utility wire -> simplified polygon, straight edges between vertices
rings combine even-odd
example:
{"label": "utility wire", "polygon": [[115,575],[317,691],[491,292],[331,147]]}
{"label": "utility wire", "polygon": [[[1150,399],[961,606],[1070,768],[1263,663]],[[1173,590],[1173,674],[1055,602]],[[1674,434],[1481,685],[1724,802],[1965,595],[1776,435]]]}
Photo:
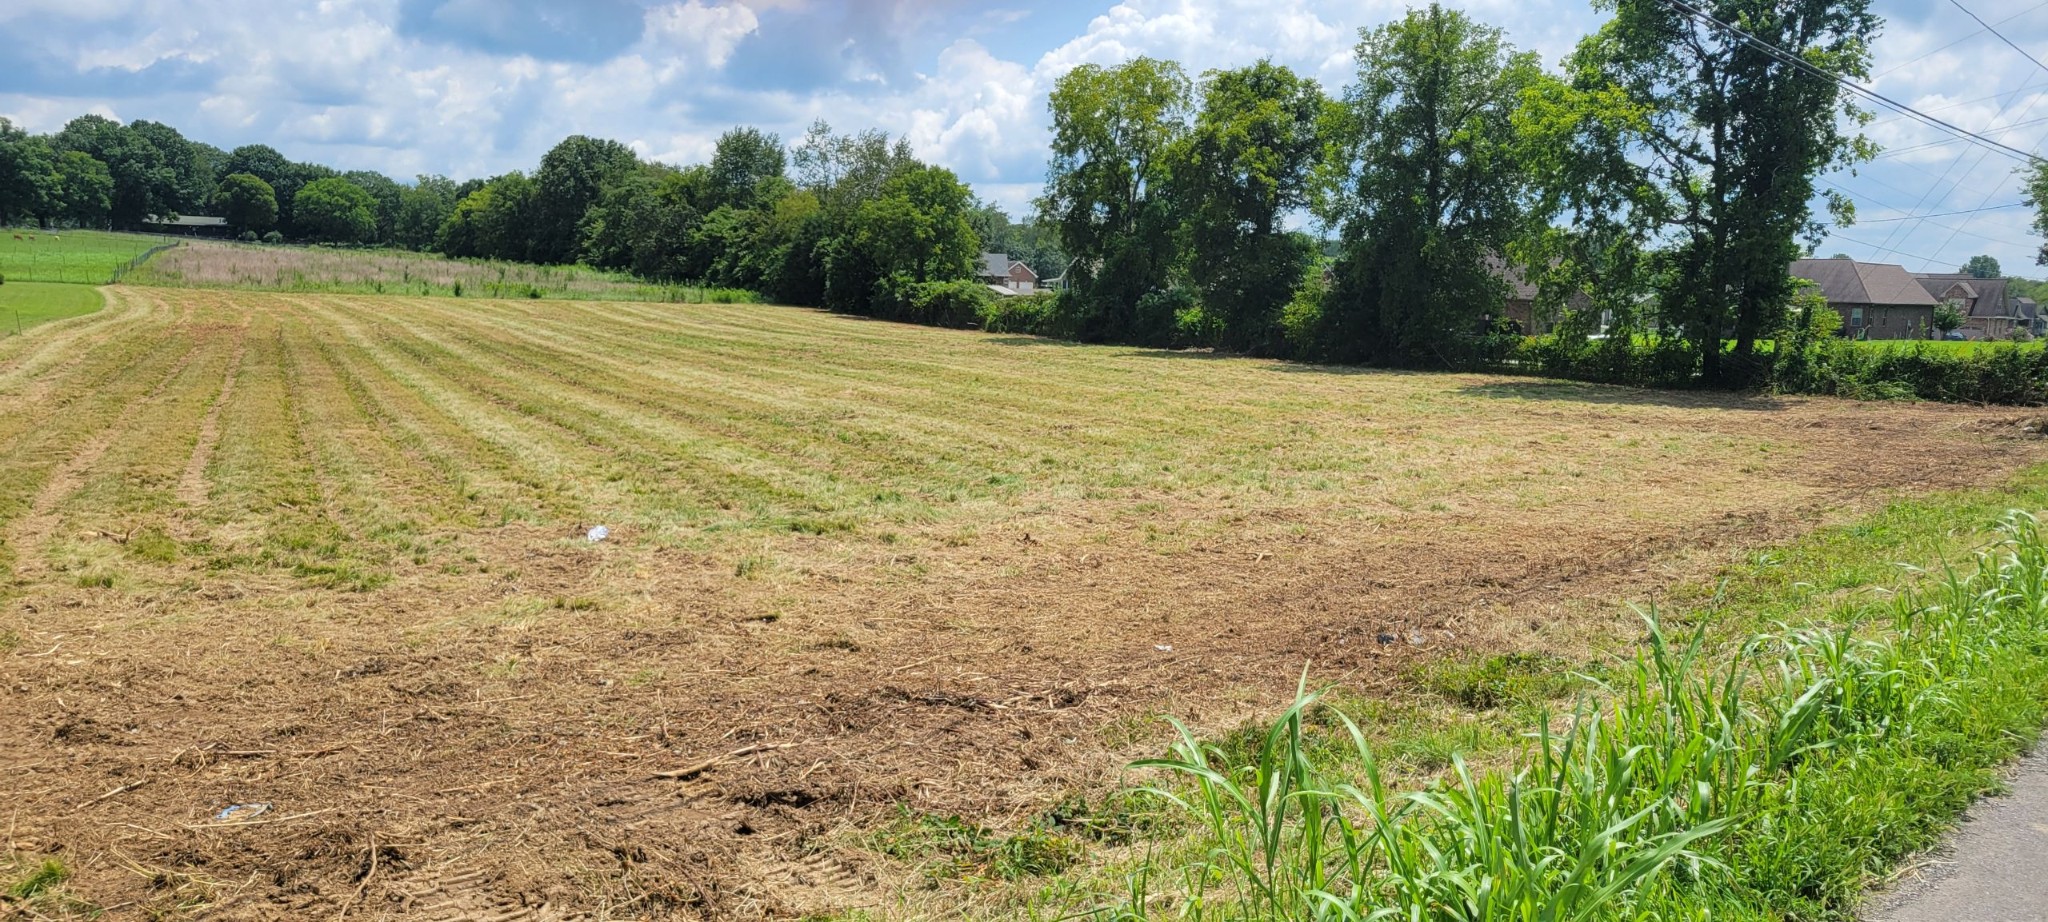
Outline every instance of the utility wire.
{"label": "utility wire", "polygon": [[[2032,243],[2023,243],[1985,235],[1972,231],[1960,231],[1957,227],[1926,220],[1940,215],[1908,215],[1901,217],[1856,222],[1855,227],[1868,223],[1880,223],[1906,221],[1924,221],[1927,225],[1937,229],[1961,233],[1991,243],[2019,247],[2033,247]],[[1910,210],[1886,203],[1864,194],[1856,192],[1823,177],[1818,181],[1867,204],[1896,211],[1906,211]],[[1874,244],[1862,241],[1855,241],[1871,247],[1882,255],[1887,252],[1902,255],[1910,255],[1889,246],[1896,234],[1896,228],[1886,236],[1885,244]],[[1831,222],[1820,222],[1820,226],[1828,228],[1837,227]],[[1832,230],[1828,230],[1829,236],[1839,236]],[[1915,255],[1914,259],[1926,259]]]}
{"label": "utility wire", "polygon": [[[2026,92],[2048,88],[2048,83],[2035,84],[2029,83],[2015,89],[2006,90],[1980,97],[1952,102],[1927,108],[1925,112],[1942,112],[1981,102],[1993,100]],[[1888,115],[1874,119],[1870,124],[1873,126],[1886,124],[1909,117],[1901,113]]]}
{"label": "utility wire", "polygon": [[1964,215],[2015,208],[2028,207],[2024,201],[2000,205],[1996,205],[1962,210],[1920,215],[1912,215],[1864,220],[1860,219],[1853,223],[1857,226],[1872,224]]}
{"label": "utility wire", "polygon": [[1737,26],[1722,20],[1684,0],[1659,0],[1664,4],[1697,21],[1722,30],[1779,61],[1833,82],[1843,88],[1894,110],[1911,116],[1924,123],[1972,141],[1986,148],[2028,163],[2044,162],[2037,156],[1960,127],[1914,108],[1839,75],[1811,64],[1798,55],[1765,41]]}
{"label": "utility wire", "polygon": [[1980,24],[1984,30],[1990,32],[2029,61],[2044,71],[2048,71],[2048,63],[2044,63],[1999,31],[1957,0],[1950,0],[1950,2]]}
{"label": "utility wire", "polygon": [[[1900,148],[1890,148],[1882,151],[1873,159],[1887,159],[1895,156],[1948,145],[1964,139],[1951,137],[1941,140]],[[1999,134],[2042,123],[2048,122],[2048,117],[2039,117],[1996,128],[1985,129],[1986,134]]]}
{"label": "utility wire", "polygon": [[[1928,57],[1975,37],[1986,29],[1979,30],[1923,53],[1916,57],[1895,65],[1874,75],[1872,79],[1874,80],[1914,64]],[[1997,21],[1996,25],[2001,25],[2048,6],[2048,0]]]}
{"label": "utility wire", "polygon": [[[1870,243],[1841,235],[1830,233],[1829,238],[1844,241],[1848,243],[1871,248],[1874,251],[1886,249]],[[1930,258],[1891,250],[1896,255],[1920,260],[1931,265],[1936,261]]]}

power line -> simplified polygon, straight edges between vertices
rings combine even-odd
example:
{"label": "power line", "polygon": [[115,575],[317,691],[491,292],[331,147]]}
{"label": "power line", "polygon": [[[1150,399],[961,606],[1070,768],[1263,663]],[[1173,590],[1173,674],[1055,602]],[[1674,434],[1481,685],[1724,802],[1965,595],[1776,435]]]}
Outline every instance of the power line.
{"label": "power line", "polygon": [[[1920,55],[1873,75],[1873,81],[1912,65],[1933,55],[1970,39],[1991,27],[1987,26],[1982,29],[1925,52]],[[2048,6],[2048,0],[1998,21],[1997,25],[2001,25]]]}
{"label": "power line", "polygon": [[[1851,238],[1838,234],[1830,233],[1829,238],[1847,242],[1853,244],[1871,248],[1874,252],[1885,249],[1869,243]],[[1893,250],[1894,255],[1917,259],[1930,264],[1936,262],[1931,258],[1904,253]]]}
{"label": "power line", "polygon": [[1960,127],[1914,108],[1832,72],[1817,67],[1795,54],[1770,43],[1683,0],[1659,0],[1664,4],[1694,20],[1722,30],[1779,61],[1833,82],[1843,88],[1901,113],[1907,114],[1924,123],[1972,141],[1986,148],[2028,163],[2041,162],[2041,158]]}
{"label": "power line", "polygon": [[[1881,151],[1874,159],[1887,159],[1895,156],[1952,144],[1964,139],[1960,138],[1949,138],[1942,140],[1900,148],[1892,148]],[[2048,122],[2048,116],[2023,121],[2000,127],[1985,129],[1986,134],[1999,134],[2042,123]]]}
{"label": "power line", "polygon": [[2048,63],[2044,63],[2034,57],[2028,52],[1962,4],[1959,0],[1950,0],[1950,2],[1980,24],[1985,31],[1989,31],[2029,61],[2044,71],[2048,71]]}
{"label": "power line", "polygon": [[[2035,246],[2031,243],[2023,243],[1990,236],[1927,220],[1941,215],[1907,215],[1900,218],[1878,219],[1867,222],[1857,222],[1858,226],[1865,223],[1879,223],[1903,221],[1915,221],[1922,222],[1938,230],[1945,230],[1970,236],[1991,243],[2025,248]],[[1897,211],[1909,211],[1904,208],[1886,203],[1864,194],[1855,192],[1823,177],[1820,182],[1872,205]],[[1887,252],[1904,256],[1909,255],[1890,246],[1891,241],[1896,238],[1898,229],[1894,228],[1886,237],[1884,244],[1874,244],[1858,241],[1882,253]],[[1821,222],[1821,226],[1831,228],[1835,226],[1827,222]],[[1827,232],[1832,236],[1838,236],[1832,229]],[[1927,259],[1916,255],[1915,259]]]}
{"label": "power line", "polygon": [[1863,225],[1963,215],[2016,208],[2027,207],[2025,202],[2012,203],[1946,212],[1921,215],[1909,215],[1896,217],[1859,220],[1854,223],[1858,226]]}
{"label": "power line", "polygon": [[[1952,102],[1939,106],[1928,107],[1925,112],[1942,112],[1981,102],[1999,99],[2030,91],[2048,89],[2048,83],[2027,83],[2016,89],[2006,90],[1980,97]],[[1909,117],[1901,113],[1874,119],[1870,124],[1874,127]]]}

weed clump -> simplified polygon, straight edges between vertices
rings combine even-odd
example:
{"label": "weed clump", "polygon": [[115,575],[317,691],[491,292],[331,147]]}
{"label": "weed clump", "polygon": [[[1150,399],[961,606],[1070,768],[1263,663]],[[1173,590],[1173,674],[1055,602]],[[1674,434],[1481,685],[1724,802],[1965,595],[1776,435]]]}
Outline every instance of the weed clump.
{"label": "weed clump", "polygon": [[[1170,756],[1136,763],[1182,782],[1161,792],[1198,825],[1209,848],[1184,861],[1147,861],[1131,879],[1128,918],[1141,918],[1160,888],[1177,890],[1190,919],[1561,919],[1848,918],[1870,873],[1931,844],[1974,795],[1995,785],[1995,767],[2037,736],[2048,712],[2048,541],[2031,515],[2010,513],[1998,546],[1979,555],[1969,576],[1949,569],[1926,592],[1904,592],[1841,625],[1784,630],[1750,638],[1722,657],[1709,649],[1705,624],[1677,643],[1648,615],[1649,644],[1564,720],[1541,714],[1514,771],[1476,771],[1453,752],[1447,776],[1418,791],[1396,791],[1384,781],[1379,752],[1356,722],[1307,691],[1265,731],[1206,744],[1185,727]],[[1529,658],[1497,657],[1445,667],[1428,677],[1440,694],[1471,706],[1495,706],[1559,689],[1540,680],[1554,664]],[[1342,747],[1318,727],[1341,725]]]}
{"label": "weed clump", "polygon": [[959,817],[921,813],[901,806],[896,818],[870,836],[870,846],[879,853],[917,865],[932,879],[979,880],[1013,880],[1061,873],[1074,865],[1085,855],[1084,844],[1063,833],[1036,825],[1011,835],[1003,835]]}
{"label": "weed clump", "polygon": [[1510,705],[1554,700],[1569,695],[1579,683],[1563,659],[1540,654],[1516,652],[1471,660],[1450,660],[1433,663],[1418,669],[1421,685],[1450,701],[1474,710],[1490,710]]}

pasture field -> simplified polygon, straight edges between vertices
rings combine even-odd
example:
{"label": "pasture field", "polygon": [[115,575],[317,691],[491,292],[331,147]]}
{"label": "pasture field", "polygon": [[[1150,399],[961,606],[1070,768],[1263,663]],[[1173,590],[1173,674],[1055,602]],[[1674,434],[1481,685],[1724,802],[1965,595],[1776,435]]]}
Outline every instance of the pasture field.
{"label": "pasture field", "polygon": [[1857,348],[1883,352],[1902,352],[1922,348],[1931,353],[1940,354],[1971,354],[2002,349],[2025,348],[2042,348],[2040,344],[2005,340],[1972,340],[1958,341],[1936,340],[1865,340],[1856,342]]}
{"label": "pasture field", "polygon": [[149,235],[76,230],[56,231],[0,229],[0,274],[9,282],[42,282],[105,285],[116,269],[152,248],[173,240]]}
{"label": "pasture field", "polygon": [[77,284],[10,281],[0,287],[0,336],[11,336],[39,324],[87,314],[100,309],[103,302],[98,290],[91,286]]}
{"label": "pasture field", "polygon": [[15,860],[56,894],[38,912],[225,919],[595,919],[947,913],[964,899],[995,915],[1057,882],[1082,848],[1065,830],[1104,805],[1072,795],[1113,785],[1127,759],[1162,751],[1168,714],[1215,732],[1285,707],[1303,673],[1362,701],[1409,702],[1443,664],[1513,651],[1565,664],[1641,629],[1618,603],[1705,578],[1751,551],[1910,494],[1996,482],[2048,456],[2010,410],[1656,392],[1490,376],[1363,371],[995,336],[762,306],[263,293],[118,285],[98,315],[0,341],[0,790]]}
{"label": "pasture field", "polygon": [[161,254],[122,279],[129,284],[270,291],[407,295],[484,298],[530,298],[688,302],[753,300],[746,292],[651,283],[626,275],[581,266],[547,266],[483,260],[462,260],[401,250],[259,245],[195,240],[187,246]]}

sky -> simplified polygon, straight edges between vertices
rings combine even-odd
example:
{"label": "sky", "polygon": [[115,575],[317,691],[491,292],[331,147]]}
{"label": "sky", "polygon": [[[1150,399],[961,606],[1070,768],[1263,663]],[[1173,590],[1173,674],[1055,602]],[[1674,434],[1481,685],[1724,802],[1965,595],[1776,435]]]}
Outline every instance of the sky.
{"label": "sky", "polygon": [[[743,123],[796,139],[815,118],[844,130],[876,127],[907,138],[921,157],[953,169],[983,197],[1021,215],[1041,187],[1048,128],[1045,97],[1058,76],[1083,63],[1113,64],[1142,54],[1176,59],[1194,74],[1269,58],[1317,78],[1333,93],[1350,83],[1357,32],[1400,16],[1404,0],[1127,0],[1123,2],[979,3],[950,0],[191,0],[0,0],[0,116],[44,133],[83,113],[161,121],[219,147],[267,143],[292,158],[407,178],[426,172],[465,178],[532,168],[552,144],[573,133],[620,139],[648,158],[681,164],[706,160],[719,133]],[[2012,160],[1884,113],[1865,131],[1888,152],[1855,172],[1827,178],[1857,202],[1859,223],[1824,240],[1818,252],[1903,264],[1916,271],[1953,269],[1974,253],[1994,255],[2009,273],[2039,275],[2027,211],[2021,200]],[[1959,0],[2025,51],[2005,45],[1950,0],[1871,0],[1887,23],[1876,45],[1872,86],[1888,96],[2026,151],[2048,144],[2048,40],[2048,0]],[[1584,0],[1458,0],[1458,5],[1553,65],[1604,18]]]}

